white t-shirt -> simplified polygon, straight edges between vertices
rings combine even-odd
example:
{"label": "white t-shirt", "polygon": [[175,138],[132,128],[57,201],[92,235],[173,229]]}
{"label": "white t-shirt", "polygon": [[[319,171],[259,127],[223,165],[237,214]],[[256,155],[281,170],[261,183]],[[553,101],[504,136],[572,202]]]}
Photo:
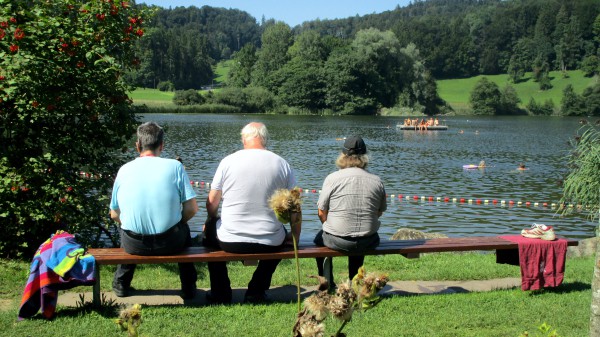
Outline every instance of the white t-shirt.
{"label": "white t-shirt", "polygon": [[268,200],[277,189],[292,189],[296,183],[295,177],[289,164],[282,158],[269,150],[245,149],[236,152],[224,158],[220,163],[214,176],[211,189],[222,191],[221,220],[217,225],[217,234],[220,241],[227,242],[240,242],[257,243],[274,246],[281,245],[285,239],[285,231],[283,226],[276,218],[275,214],[268,204]]}

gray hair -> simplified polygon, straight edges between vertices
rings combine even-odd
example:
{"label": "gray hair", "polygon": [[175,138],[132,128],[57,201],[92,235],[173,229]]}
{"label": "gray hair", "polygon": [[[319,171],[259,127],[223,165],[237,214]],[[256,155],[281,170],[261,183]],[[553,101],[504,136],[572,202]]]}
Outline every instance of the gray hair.
{"label": "gray hair", "polygon": [[160,147],[164,140],[164,129],[155,122],[150,121],[142,124],[138,127],[137,132],[137,141],[141,151],[145,151],[149,150],[154,151]]}
{"label": "gray hair", "polygon": [[353,167],[357,167],[365,170],[369,162],[369,158],[367,154],[363,154],[347,155],[341,152],[336,161],[336,165],[339,169],[343,169]]}
{"label": "gray hair", "polygon": [[244,127],[241,131],[241,135],[242,141],[248,139],[259,138],[263,147],[267,147],[268,136],[268,132],[266,127],[263,123],[255,122],[251,122]]}

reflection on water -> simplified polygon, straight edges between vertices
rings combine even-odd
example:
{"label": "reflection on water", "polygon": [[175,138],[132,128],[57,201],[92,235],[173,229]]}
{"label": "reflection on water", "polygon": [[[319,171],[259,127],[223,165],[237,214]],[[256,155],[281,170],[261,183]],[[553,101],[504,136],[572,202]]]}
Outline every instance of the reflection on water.
{"label": "reflection on water", "polygon": [[[565,159],[568,149],[567,142],[579,129],[578,120],[569,118],[495,117],[450,117],[440,121],[449,126],[449,131],[401,131],[394,126],[403,118],[376,117],[347,117],[244,115],[201,115],[161,114],[145,116],[144,120],[153,120],[168,127],[164,157],[181,156],[192,181],[210,183],[220,159],[241,148],[239,132],[246,123],[256,120],[266,123],[270,133],[269,149],[287,159],[295,170],[299,186],[306,190],[303,211],[303,237],[312,237],[320,227],[316,211],[318,192],[325,177],[336,169],[334,162],[341,149],[343,137],[358,133],[365,139],[371,160],[368,171],[382,176],[388,195],[388,211],[382,216],[380,233],[385,237],[392,235],[401,226],[432,232],[441,232],[451,236],[516,234],[534,222],[553,225],[559,234],[575,238],[592,237],[595,225],[582,213],[560,218],[550,205],[559,201],[561,194],[559,182],[566,172]],[[199,231],[206,216],[203,205],[208,192],[205,185],[197,188],[201,210],[191,221],[192,231]],[[465,170],[461,167],[466,164],[476,164],[485,159],[488,168],[483,169]],[[521,161],[529,168],[525,171],[515,170]],[[442,201],[448,196],[449,202]]]}

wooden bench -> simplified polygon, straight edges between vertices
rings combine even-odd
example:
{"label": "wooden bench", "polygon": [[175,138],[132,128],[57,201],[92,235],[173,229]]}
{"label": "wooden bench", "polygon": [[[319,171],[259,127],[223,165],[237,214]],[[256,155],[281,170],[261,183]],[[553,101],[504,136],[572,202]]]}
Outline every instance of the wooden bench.
{"label": "wooden bench", "polygon": [[[93,287],[93,302],[96,306],[101,304],[100,289],[100,265],[130,264],[152,264],[190,262],[244,261],[253,260],[280,259],[293,259],[295,255],[292,247],[286,247],[280,252],[272,253],[236,254],[205,247],[190,247],[177,255],[163,256],[143,256],[127,254],[122,248],[91,248],[88,252],[96,258],[96,267],[95,274],[96,282]],[[421,253],[472,251],[496,251],[509,252],[518,254],[518,244],[495,236],[481,236],[479,237],[443,238],[416,240],[382,240],[378,248],[362,253],[366,255],[376,255],[399,254],[409,258],[418,258]],[[316,246],[311,242],[305,242],[301,241],[299,245],[298,258],[309,258],[322,257],[326,258],[326,263],[331,263],[329,258],[352,255],[323,247]],[[579,241],[567,238],[568,246],[577,246]],[[333,275],[324,275],[330,280]],[[324,271],[329,270],[326,265]]]}

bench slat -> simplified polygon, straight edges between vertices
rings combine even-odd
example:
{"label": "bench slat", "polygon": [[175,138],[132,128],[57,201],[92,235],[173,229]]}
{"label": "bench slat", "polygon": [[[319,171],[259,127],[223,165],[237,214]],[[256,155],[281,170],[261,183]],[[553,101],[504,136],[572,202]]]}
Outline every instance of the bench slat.
{"label": "bench slat", "polygon": [[[238,261],[245,260],[278,259],[289,259],[294,258],[293,247],[285,247],[283,251],[274,253],[236,254],[204,247],[190,247],[178,254],[169,256],[145,256],[131,255],[124,252],[122,248],[89,249],[89,253],[94,255],[98,264],[149,264],[160,263],[193,262]],[[497,237],[467,237],[463,238],[441,238],[422,240],[382,240],[380,244],[376,249],[362,253],[368,255],[401,254],[410,255],[421,253],[461,251],[494,250],[517,249],[519,244]],[[336,251],[326,247],[322,247],[306,242],[300,242],[298,256],[302,258],[346,256],[350,254]],[[577,240],[567,239],[569,247],[578,245]]]}
{"label": "bench slat", "polygon": [[[280,252],[266,254],[262,253],[256,254],[235,254],[204,247],[190,247],[178,254],[169,256],[141,256],[128,254],[121,248],[103,248],[89,249],[88,252],[94,256],[97,264],[95,275],[96,282],[93,287],[93,303],[97,306],[101,306],[100,285],[100,265],[119,264],[152,264],[186,262],[206,262],[281,259],[293,259],[295,255],[292,247],[286,247]],[[491,250],[514,250],[518,249],[518,244],[498,237],[482,237],[444,238],[416,240],[382,240],[377,248],[360,254],[369,255],[400,254],[410,258],[418,257],[420,253]],[[301,241],[299,245],[298,257],[303,258],[346,256],[350,254],[333,250],[329,248],[316,246],[311,241]],[[578,240],[567,239],[568,246],[578,246]]]}

